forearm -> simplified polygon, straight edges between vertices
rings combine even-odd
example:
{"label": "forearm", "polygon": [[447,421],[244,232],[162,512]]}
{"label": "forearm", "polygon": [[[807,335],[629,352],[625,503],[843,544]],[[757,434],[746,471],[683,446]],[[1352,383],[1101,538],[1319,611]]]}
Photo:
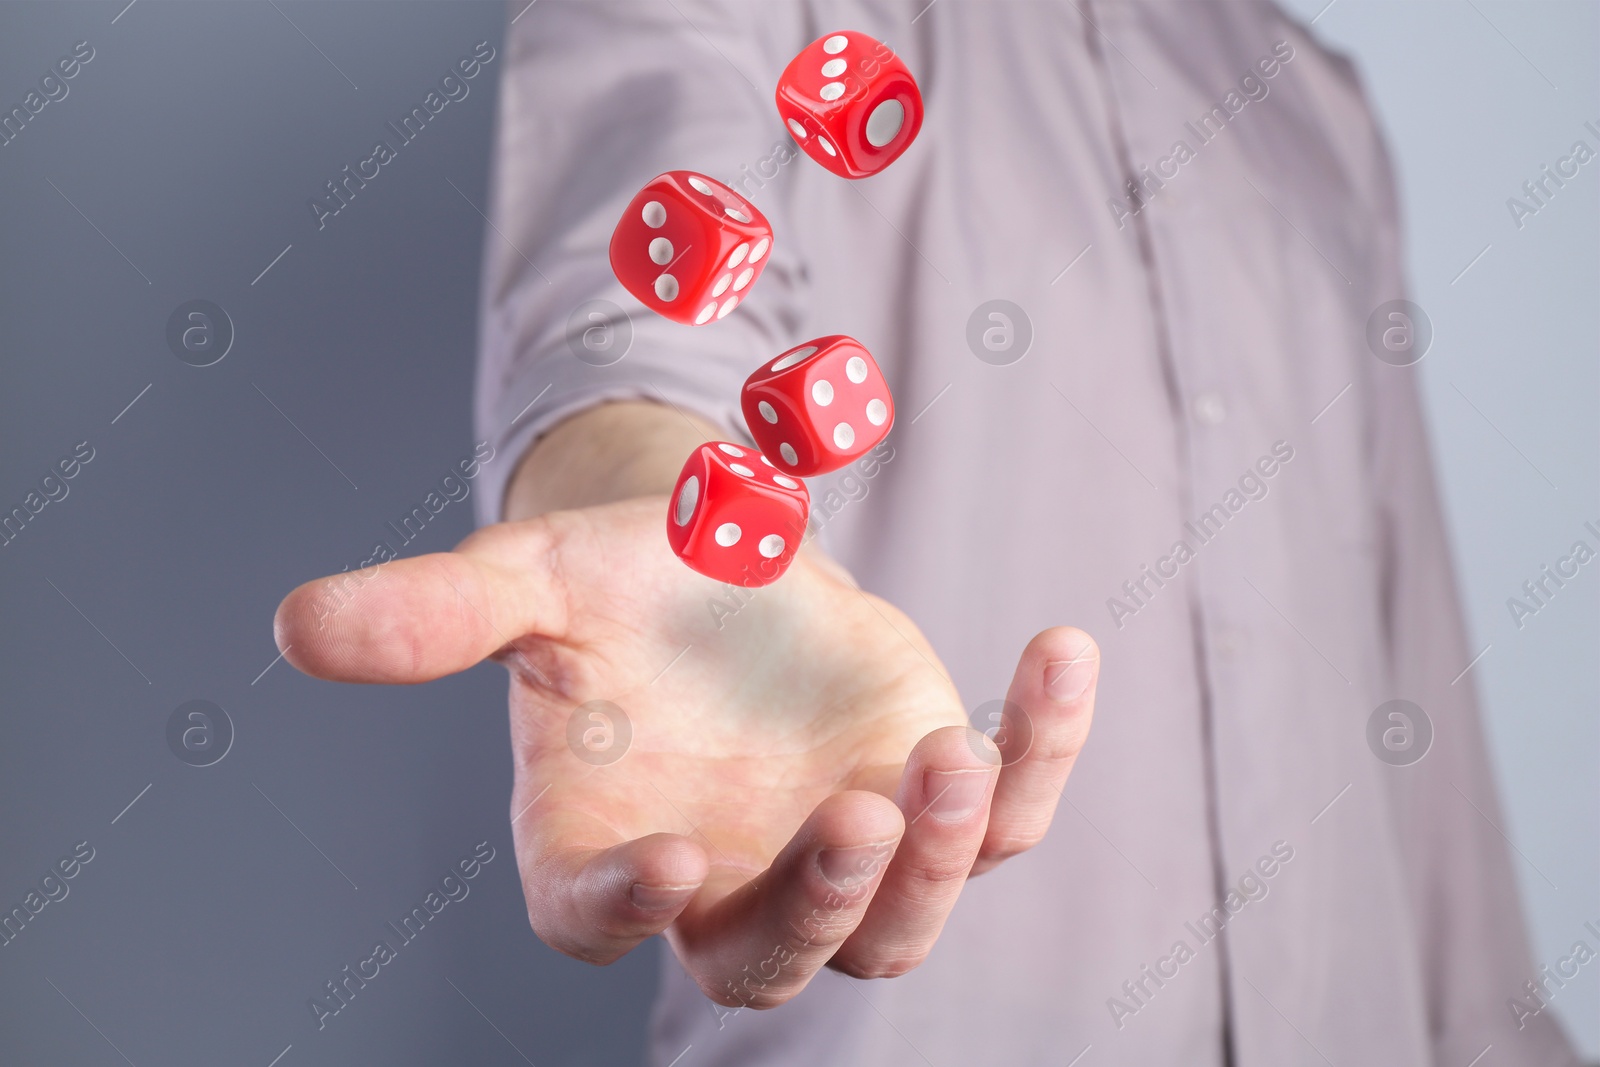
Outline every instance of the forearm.
{"label": "forearm", "polygon": [[523,457],[507,490],[504,519],[525,520],[551,511],[595,506],[631,497],[670,493],[687,455],[706,440],[722,436],[710,423],[665,405],[636,401],[601,404],[566,420],[550,431]]}

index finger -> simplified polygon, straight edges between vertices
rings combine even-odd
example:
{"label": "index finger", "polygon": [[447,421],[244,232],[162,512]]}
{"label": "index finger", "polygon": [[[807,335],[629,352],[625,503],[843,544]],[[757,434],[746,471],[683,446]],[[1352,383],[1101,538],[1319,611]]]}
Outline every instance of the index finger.
{"label": "index finger", "polygon": [[1057,627],[1038,634],[1025,649],[1008,693],[1004,738],[999,740],[1003,765],[994,792],[986,838],[974,871],[979,874],[1007,858],[1036,846],[1046,835],[1076,758],[1087,740],[1093,714],[1099,667],[1099,650],[1088,634],[1071,627]]}

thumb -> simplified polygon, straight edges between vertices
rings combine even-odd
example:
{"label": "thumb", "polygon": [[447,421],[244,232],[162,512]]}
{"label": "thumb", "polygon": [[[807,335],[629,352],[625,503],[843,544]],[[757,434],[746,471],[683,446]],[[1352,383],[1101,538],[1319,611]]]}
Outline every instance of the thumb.
{"label": "thumb", "polygon": [[565,613],[551,565],[554,542],[544,522],[537,520],[491,527],[468,538],[454,552],[430,554],[318,579],[299,586],[282,601],[273,620],[276,643],[290,663],[307,674],[336,681],[400,684],[428,681],[470,668],[526,634],[560,637],[565,627]]}

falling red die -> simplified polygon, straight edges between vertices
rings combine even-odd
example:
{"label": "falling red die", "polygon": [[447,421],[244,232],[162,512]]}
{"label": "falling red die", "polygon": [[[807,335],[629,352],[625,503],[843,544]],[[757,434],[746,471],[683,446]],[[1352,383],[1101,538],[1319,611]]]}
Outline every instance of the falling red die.
{"label": "falling red die", "polygon": [[879,172],[900,156],[916,137],[923,120],[923,104],[917,84],[902,60],[881,41],[854,31],[838,31],[817,39],[790,62],[778,82],[776,96],[777,110],[802,150],[829,171],[856,180]]}
{"label": "falling red die", "polygon": [[779,469],[793,475],[809,477],[839,469],[872,449],[888,435],[894,420],[893,400],[883,375],[869,351],[856,340],[843,334],[810,340],[762,366],[747,379],[741,391],[741,408],[754,441]]}
{"label": "falling red die", "polygon": [[676,322],[701,326],[727,316],[747,295],[765,267],[772,242],[772,228],[760,211],[724,184],[691,171],[669,171],[650,181],[631,201],[613,233],[608,254],[616,277],[630,293],[651,309]]}
{"label": "falling red die", "polygon": [[686,461],[670,498],[667,520],[668,540],[673,550],[692,570],[728,584],[750,587],[767,585],[782,575],[792,561],[805,532],[809,511],[809,493],[804,483],[779,471],[753,447],[713,441],[696,449]]}

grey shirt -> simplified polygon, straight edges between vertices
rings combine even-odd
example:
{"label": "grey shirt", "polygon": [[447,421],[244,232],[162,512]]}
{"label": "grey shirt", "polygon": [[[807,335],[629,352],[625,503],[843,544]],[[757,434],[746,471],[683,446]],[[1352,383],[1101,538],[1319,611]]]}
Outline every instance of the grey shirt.
{"label": "grey shirt", "polygon": [[[902,979],[862,983],[825,971],[796,1001],[768,1013],[715,1008],[667,957],[653,1028],[652,1061],[677,1064],[1348,1065],[1573,1064],[1548,1011],[1517,1021],[1508,1003],[1534,978],[1479,718],[1412,367],[1380,361],[1369,344],[1369,318],[1404,293],[1390,164],[1352,68],[1272,5],[1204,3],[672,3],[581,4],[541,0],[510,28],[487,244],[477,421],[497,448],[515,455],[561,418],[607,398],[650,398],[697,411],[742,437],[738,388],[757,363],[815,334],[850,333],[877,355],[898,401],[890,458],[813,486],[814,517],[830,550],[869,588],[908,611],[941,654],[981,727],[1032,633],[1066,621],[1091,630],[1104,650],[1096,723],[1044,844],[968,885],[929,961]],[[735,185],[767,214],[777,234],[769,269],[738,312],[703,329],[675,325],[641,308],[610,275],[606,243],[626,201],[651,176],[692,167]],[[886,40],[920,80],[927,116],[917,142],[884,173],[857,183],[833,177],[793,148],[772,103],[776,75],[808,41],[842,27]],[[626,308],[632,326],[588,349],[576,342],[596,299]],[[1392,698],[1415,702],[1422,716],[1368,722]],[[482,518],[497,518],[503,484],[480,496]]]}

